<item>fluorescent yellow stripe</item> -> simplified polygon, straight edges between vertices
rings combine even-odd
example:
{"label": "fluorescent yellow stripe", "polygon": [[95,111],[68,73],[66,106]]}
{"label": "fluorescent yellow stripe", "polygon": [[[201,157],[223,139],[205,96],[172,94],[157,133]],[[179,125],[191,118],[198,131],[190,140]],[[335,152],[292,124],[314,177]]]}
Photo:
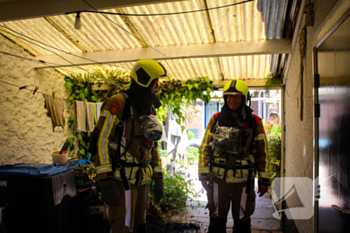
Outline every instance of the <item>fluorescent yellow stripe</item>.
{"label": "fluorescent yellow stripe", "polygon": [[207,144],[209,135],[210,129],[207,129],[205,133],[204,139],[204,143],[202,143],[202,147],[200,153],[200,159],[199,168],[203,167],[205,166],[204,161],[204,150]]}
{"label": "fluorescent yellow stripe", "polygon": [[255,141],[261,140],[266,136],[263,134],[258,135],[256,138],[255,136]]}
{"label": "fluorescent yellow stripe", "polygon": [[272,174],[268,173],[259,173],[259,177],[264,178],[271,179]]}
{"label": "fluorescent yellow stripe", "polygon": [[104,124],[102,130],[101,130],[98,144],[100,163],[103,165],[109,164],[109,137],[114,126],[114,119],[117,117],[114,115],[113,114],[112,118],[111,120],[111,115],[109,112],[104,122]]}
{"label": "fluorescent yellow stripe", "polygon": [[200,169],[199,169],[198,173],[208,173],[209,171],[209,167],[204,167]]}
{"label": "fluorescent yellow stripe", "polygon": [[100,115],[100,116],[104,116],[107,117],[109,113],[106,109],[105,111],[103,111]]}
{"label": "fluorescent yellow stripe", "polygon": [[263,133],[264,137],[263,137],[265,148],[265,164],[266,162],[265,168],[265,172],[269,173],[271,172],[270,159],[269,153],[268,150],[266,138],[264,134]]}
{"label": "fluorescent yellow stripe", "polygon": [[102,165],[104,166],[100,166],[96,167],[96,173],[99,174],[106,172],[110,172],[112,171],[112,167],[109,165]]}

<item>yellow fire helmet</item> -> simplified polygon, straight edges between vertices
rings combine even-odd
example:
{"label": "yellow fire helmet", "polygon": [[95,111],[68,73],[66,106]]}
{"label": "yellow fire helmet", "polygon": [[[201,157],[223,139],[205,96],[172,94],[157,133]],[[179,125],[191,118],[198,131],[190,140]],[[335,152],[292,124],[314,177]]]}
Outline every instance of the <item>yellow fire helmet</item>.
{"label": "yellow fire helmet", "polygon": [[152,81],[158,78],[162,78],[167,76],[167,74],[166,70],[163,66],[162,64],[155,60],[151,59],[139,59],[135,64],[132,69],[130,73],[131,78],[139,85],[143,87],[148,88]]}
{"label": "yellow fire helmet", "polygon": [[246,105],[249,98],[249,94],[248,87],[246,83],[242,81],[237,79],[233,79],[226,84],[223,89],[223,95],[243,95],[245,99],[245,103]]}

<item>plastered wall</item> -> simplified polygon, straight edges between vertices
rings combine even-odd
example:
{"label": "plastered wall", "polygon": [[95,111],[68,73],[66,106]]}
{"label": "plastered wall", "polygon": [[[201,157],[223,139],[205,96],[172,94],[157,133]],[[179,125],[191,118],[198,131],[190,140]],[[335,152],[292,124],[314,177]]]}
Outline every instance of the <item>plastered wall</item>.
{"label": "plastered wall", "polygon": [[[44,98],[42,93],[52,94],[52,91],[56,91],[55,96],[63,98],[67,95],[64,85],[64,76],[51,68],[38,70],[35,69],[37,62],[11,56],[4,54],[0,54],[0,165],[19,163],[52,163],[51,152],[60,149],[68,136],[67,129],[67,121],[69,116],[67,104],[64,105],[66,109],[64,115],[66,119],[66,128],[56,127],[53,133],[51,118],[47,117],[47,111],[44,107]],[[28,58],[34,58],[21,47],[4,37],[0,35],[0,51],[9,53]],[[18,86],[23,86],[28,85],[29,90],[19,90]],[[35,95],[32,94],[35,86],[40,87]]]}

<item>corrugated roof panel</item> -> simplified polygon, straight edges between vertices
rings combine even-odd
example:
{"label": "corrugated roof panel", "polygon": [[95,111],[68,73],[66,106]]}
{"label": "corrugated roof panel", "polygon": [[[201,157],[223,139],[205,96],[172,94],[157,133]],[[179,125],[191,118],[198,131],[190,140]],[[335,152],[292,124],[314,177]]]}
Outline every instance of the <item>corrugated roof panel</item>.
{"label": "corrugated roof panel", "polygon": [[[42,42],[42,47],[35,46],[32,42],[24,41],[12,35],[4,34],[31,52],[36,55],[43,55],[62,54],[66,52],[82,56],[82,52],[107,51],[120,51],[121,57],[124,49],[131,49],[144,47],[145,43],[149,46],[154,48],[166,58],[167,54],[162,54],[162,48],[168,46],[194,44],[202,44],[213,43],[210,30],[210,26],[206,10],[197,12],[169,15],[147,16],[126,16],[91,13],[81,13],[82,26],[81,30],[74,29],[75,14],[63,15],[46,18],[41,18],[1,23],[17,32]],[[281,37],[287,0],[256,0],[232,6],[209,10],[209,14],[211,23],[217,43],[223,42],[248,41],[271,39],[277,39]],[[188,58],[173,60],[161,60],[168,71],[170,79],[177,79],[186,80],[194,77],[207,76],[214,81],[221,80],[221,69],[225,79],[257,79],[266,78],[268,74],[275,71],[278,55],[252,55],[248,56],[193,58]],[[156,14],[204,10],[203,0],[190,0],[188,1],[164,3],[105,10],[110,12],[136,14]],[[207,0],[208,8],[219,7],[241,2],[244,0]],[[84,67],[66,68],[61,69],[68,70],[83,71],[97,66],[82,66]],[[131,69],[133,62],[128,63],[110,64]],[[0,26],[0,32],[3,33],[4,28]],[[143,41],[138,40],[138,32]]]}
{"label": "corrugated roof panel", "polygon": [[[71,42],[60,33],[56,30],[43,18],[39,18],[35,19],[31,19],[7,22],[1,23],[6,27],[10,28],[14,31],[10,32],[15,35],[14,40],[16,42],[25,44],[31,47],[36,53],[36,55],[42,55],[61,54],[61,50],[73,53],[77,53],[81,51],[75,47]],[[42,43],[38,43],[39,40]]]}
{"label": "corrugated roof panel", "polygon": [[[145,40],[148,45],[153,47],[175,45],[193,44],[204,43],[208,43],[210,38],[208,25],[206,19],[205,12],[197,12],[192,13],[169,15],[147,16],[129,16],[129,18],[139,32],[143,35]],[[180,2],[166,3],[123,8],[126,13],[133,14],[158,14],[180,12],[198,10],[201,6],[200,1],[184,1]]]}
{"label": "corrugated roof panel", "polygon": [[[220,57],[220,61],[222,65],[222,69],[224,74],[224,78],[227,80],[232,79],[259,79],[266,78],[270,71],[270,55],[254,55],[252,56],[244,56],[224,57]],[[216,75],[216,80],[220,80],[218,75]]]}
{"label": "corrugated roof panel", "polygon": [[[276,39],[280,38],[284,13],[287,1],[285,0],[261,0],[257,1],[253,1],[231,6],[212,10],[209,11],[211,19],[213,23],[213,27],[215,34],[215,36],[218,42],[259,40],[270,39]],[[211,8],[223,6],[232,4],[232,1],[227,0],[225,1],[208,1],[208,7]],[[243,2],[240,0],[236,0],[234,3]],[[267,30],[261,30],[263,26]]]}
{"label": "corrugated roof panel", "polygon": [[287,4],[287,0],[259,0],[257,6],[258,10],[262,15],[262,19],[265,24],[265,29],[266,38],[269,39],[277,39],[281,38],[282,33],[282,29],[285,15],[285,9]]}
{"label": "corrugated roof panel", "polygon": [[[220,57],[221,68],[224,75],[225,80],[236,79],[262,79],[267,77],[270,72],[271,60],[271,55],[255,55],[251,56],[240,56]],[[217,58],[214,57],[210,58],[194,58],[171,60],[163,60],[161,61],[167,70],[168,76],[171,79],[179,79],[185,81],[191,78],[206,76],[213,81],[220,81],[221,79],[219,66],[217,63]],[[87,72],[88,70],[92,70],[99,65],[91,66],[88,66],[59,68],[60,70],[69,71]],[[123,63],[108,64],[111,66],[124,68],[122,69],[130,70],[134,64],[133,62],[127,62]]]}
{"label": "corrugated roof panel", "polygon": [[94,13],[81,13],[80,15],[82,23],[82,28],[78,30],[74,28],[75,14],[66,15],[62,16],[56,16],[52,17],[55,21],[63,27],[66,32],[74,38],[89,52],[97,51],[116,50],[135,48],[141,47],[140,44],[136,38],[128,33],[130,31],[120,16],[116,15],[105,15]]}

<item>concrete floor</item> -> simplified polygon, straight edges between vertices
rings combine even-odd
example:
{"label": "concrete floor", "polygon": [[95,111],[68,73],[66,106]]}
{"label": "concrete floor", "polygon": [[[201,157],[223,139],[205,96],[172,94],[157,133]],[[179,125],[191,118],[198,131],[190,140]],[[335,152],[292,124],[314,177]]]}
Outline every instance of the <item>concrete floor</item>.
{"label": "concrete floor", "polygon": [[[271,197],[266,194],[262,197],[256,197],[256,206],[254,214],[251,217],[251,221],[252,233],[282,233],[281,220],[275,219],[272,215],[275,211],[274,207],[272,204]],[[202,204],[199,208],[195,202],[187,202],[188,208],[188,216],[178,217],[174,218],[174,221],[184,221],[188,222],[189,219],[191,219],[190,221],[201,225],[201,233],[207,232],[208,227],[209,223],[209,213],[208,209],[203,208],[207,205],[207,199],[205,191],[198,200]],[[198,181],[198,170],[197,165],[192,165],[185,169],[178,168],[186,172],[190,172],[190,178],[194,181],[193,188],[198,192],[202,192],[202,186],[200,181]],[[233,221],[231,211],[229,211],[227,225],[227,232],[232,232]],[[191,203],[195,207],[191,208]]]}

